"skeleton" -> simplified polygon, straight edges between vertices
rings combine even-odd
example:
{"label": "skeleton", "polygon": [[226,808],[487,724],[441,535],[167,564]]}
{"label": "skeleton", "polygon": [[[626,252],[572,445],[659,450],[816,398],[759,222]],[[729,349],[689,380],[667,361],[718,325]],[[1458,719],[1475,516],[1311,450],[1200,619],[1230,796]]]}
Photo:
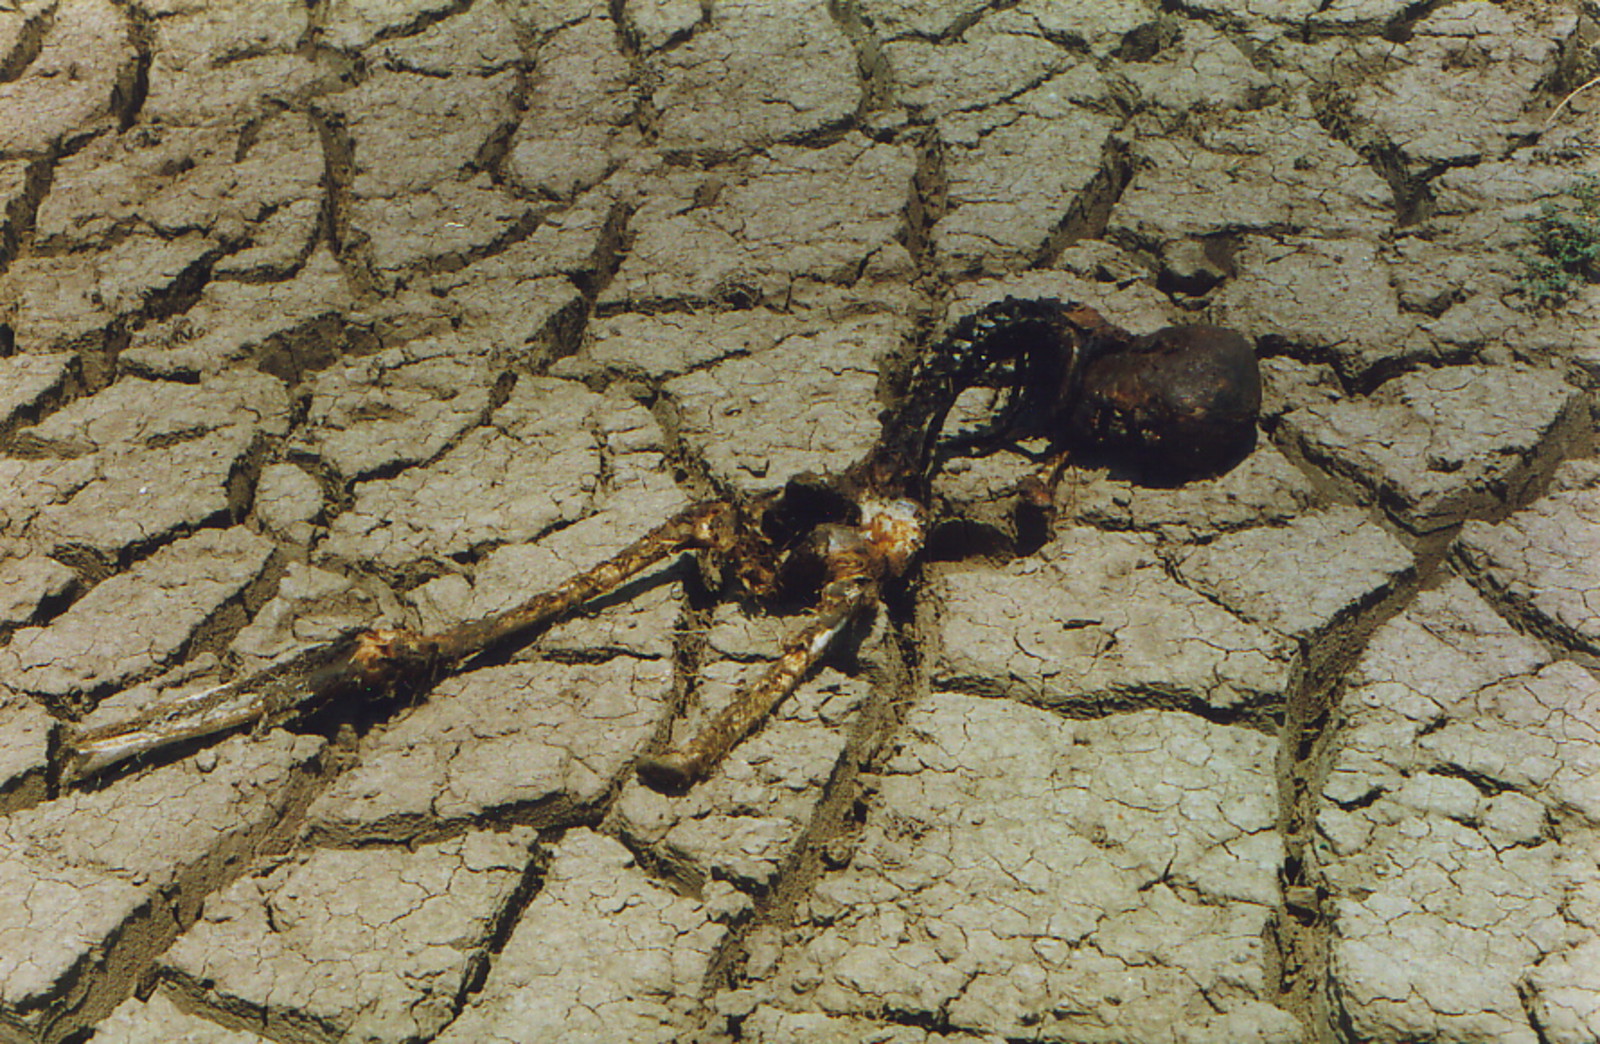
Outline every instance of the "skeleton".
{"label": "skeleton", "polygon": [[128,761],[247,727],[286,723],[343,700],[367,698],[405,684],[424,684],[508,643],[523,640],[663,560],[691,551],[705,555],[733,587],[759,600],[799,588],[813,594],[814,607],[764,673],[681,748],[641,760],[636,769],[647,785],[678,792],[706,776],[823,658],[841,634],[879,602],[887,586],[907,581],[918,560],[929,524],[930,484],[941,457],[940,437],[951,409],[964,390],[984,385],[1009,387],[1007,399],[984,437],[992,443],[1026,434],[1045,436],[1052,446],[1043,475],[1025,484],[1024,494],[1044,508],[1070,454],[1091,449],[1170,481],[1217,471],[1250,450],[1260,401],[1259,374],[1252,349],[1238,333],[1212,326],[1176,326],[1136,338],[1082,304],[1008,298],[964,318],[928,353],[912,364],[899,405],[883,414],[881,435],[865,457],[840,475],[799,476],[780,491],[753,498],[704,501],[680,512],[610,559],[502,613],[430,635],[397,628],[367,630],[300,653],[257,674],[156,704],[129,720],[94,727],[72,726],[63,731],[64,781],[83,779]]}

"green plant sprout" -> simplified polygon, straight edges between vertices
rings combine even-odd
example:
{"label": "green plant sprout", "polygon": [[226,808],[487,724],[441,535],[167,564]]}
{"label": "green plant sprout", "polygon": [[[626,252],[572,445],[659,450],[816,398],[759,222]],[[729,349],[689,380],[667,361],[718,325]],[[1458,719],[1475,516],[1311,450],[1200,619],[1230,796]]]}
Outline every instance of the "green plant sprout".
{"label": "green plant sprout", "polygon": [[1586,174],[1567,190],[1572,204],[1545,201],[1537,214],[1525,219],[1529,234],[1519,258],[1526,267],[1519,284],[1524,294],[1536,305],[1556,305],[1565,301],[1582,281],[1600,281],[1600,176]]}

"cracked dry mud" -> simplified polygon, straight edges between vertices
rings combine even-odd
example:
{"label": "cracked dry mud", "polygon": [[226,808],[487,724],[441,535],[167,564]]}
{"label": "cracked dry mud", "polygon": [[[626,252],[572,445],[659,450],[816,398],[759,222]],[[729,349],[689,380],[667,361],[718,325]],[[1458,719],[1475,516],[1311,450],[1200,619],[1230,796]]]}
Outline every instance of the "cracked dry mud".
{"label": "cracked dry mud", "polygon": [[[731,1042],[880,1044],[1352,1042],[1570,1044],[1600,1040],[1600,483],[1592,392],[1600,382],[1600,285],[1541,311],[1518,292],[1523,220],[1600,165],[1600,89],[1559,101],[1600,71],[1600,12],[1591,2],[1113,0],[14,0],[0,4],[0,1042]],[[669,562],[524,646],[397,705],[337,709],[300,729],[246,732],[83,785],[60,784],[57,722],[111,719],[374,622],[435,630],[501,609],[610,555],[692,500],[851,464],[871,443],[907,360],[956,317],[1008,294],[1081,299],[1136,332],[1183,320],[1229,324],[1257,344],[1267,383],[1259,446],[1228,474],[1176,487],[1148,486],[1089,461],[1065,474],[1050,534],[1018,515],[1016,486],[1036,465],[1016,452],[952,459],[936,478],[934,544],[915,584],[700,785],[676,798],[640,786],[632,766],[692,731],[774,652],[792,621],[713,601],[690,560]],[[982,421],[977,393],[959,403],[955,427]]]}

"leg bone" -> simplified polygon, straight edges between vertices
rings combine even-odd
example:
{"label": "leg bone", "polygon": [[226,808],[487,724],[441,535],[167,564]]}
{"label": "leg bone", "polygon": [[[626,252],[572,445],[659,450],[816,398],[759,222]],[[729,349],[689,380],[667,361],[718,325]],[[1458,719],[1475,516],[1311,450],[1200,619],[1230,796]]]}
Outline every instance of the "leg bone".
{"label": "leg bone", "polygon": [[736,538],[736,508],[725,502],[707,502],[688,508],[608,560],[505,612],[430,635],[403,630],[371,630],[312,649],[254,675],[195,694],[165,700],[126,720],[92,726],[69,726],[63,730],[63,783],[78,780],[135,757],[247,725],[290,720],[336,698],[379,690],[404,679],[425,680],[439,670],[450,668],[495,645],[555,621],[589,601],[614,590],[636,574],[671,555],[690,549],[727,550]]}
{"label": "leg bone", "polygon": [[640,761],[637,772],[647,785],[666,792],[679,792],[705,777],[728,752],[761,723],[784,697],[791,693],[827,652],[835,640],[866,608],[876,603],[881,579],[903,575],[912,564],[924,540],[924,509],[914,501],[866,496],[859,501],[862,517],[860,526],[822,526],[817,531],[827,576],[818,607],[804,626],[787,638],[782,654],[753,685],[742,691],[681,750]]}
{"label": "leg bone", "polygon": [[652,788],[667,792],[680,792],[703,778],[791,692],[826,653],[840,633],[876,598],[876,583],[862,576],[829,583],[819,608],[802,628],[789,637],[782,654],[753,685],[743,690],[689,742],[677,751],[641,760],[637,769],[642,780]]}

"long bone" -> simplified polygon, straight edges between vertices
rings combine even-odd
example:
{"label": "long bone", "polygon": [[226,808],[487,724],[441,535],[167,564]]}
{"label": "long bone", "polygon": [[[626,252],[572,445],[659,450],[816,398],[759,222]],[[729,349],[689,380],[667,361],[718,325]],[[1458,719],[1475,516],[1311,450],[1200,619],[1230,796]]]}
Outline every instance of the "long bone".
{"label": "long bone", "polygon": [[735,508],[725,502],[705,502],[682,511],[611,558],[506,611],[431,635],[400,629],[375,629],[313,648],[255,674],[203,691],[158,702],[131,718],[98,726],[67,726],[61,740],[67,755],[61,776],[66,783],[92,775],[131,759],[246,725],[283,722],[309,713],[337,698],[385,688],[404,678],[430,675],[453,668],[485,650],[559,620],[591,600],[614,591],[634,575],[667,558],[687,550],[730,551],[736,536]]}

